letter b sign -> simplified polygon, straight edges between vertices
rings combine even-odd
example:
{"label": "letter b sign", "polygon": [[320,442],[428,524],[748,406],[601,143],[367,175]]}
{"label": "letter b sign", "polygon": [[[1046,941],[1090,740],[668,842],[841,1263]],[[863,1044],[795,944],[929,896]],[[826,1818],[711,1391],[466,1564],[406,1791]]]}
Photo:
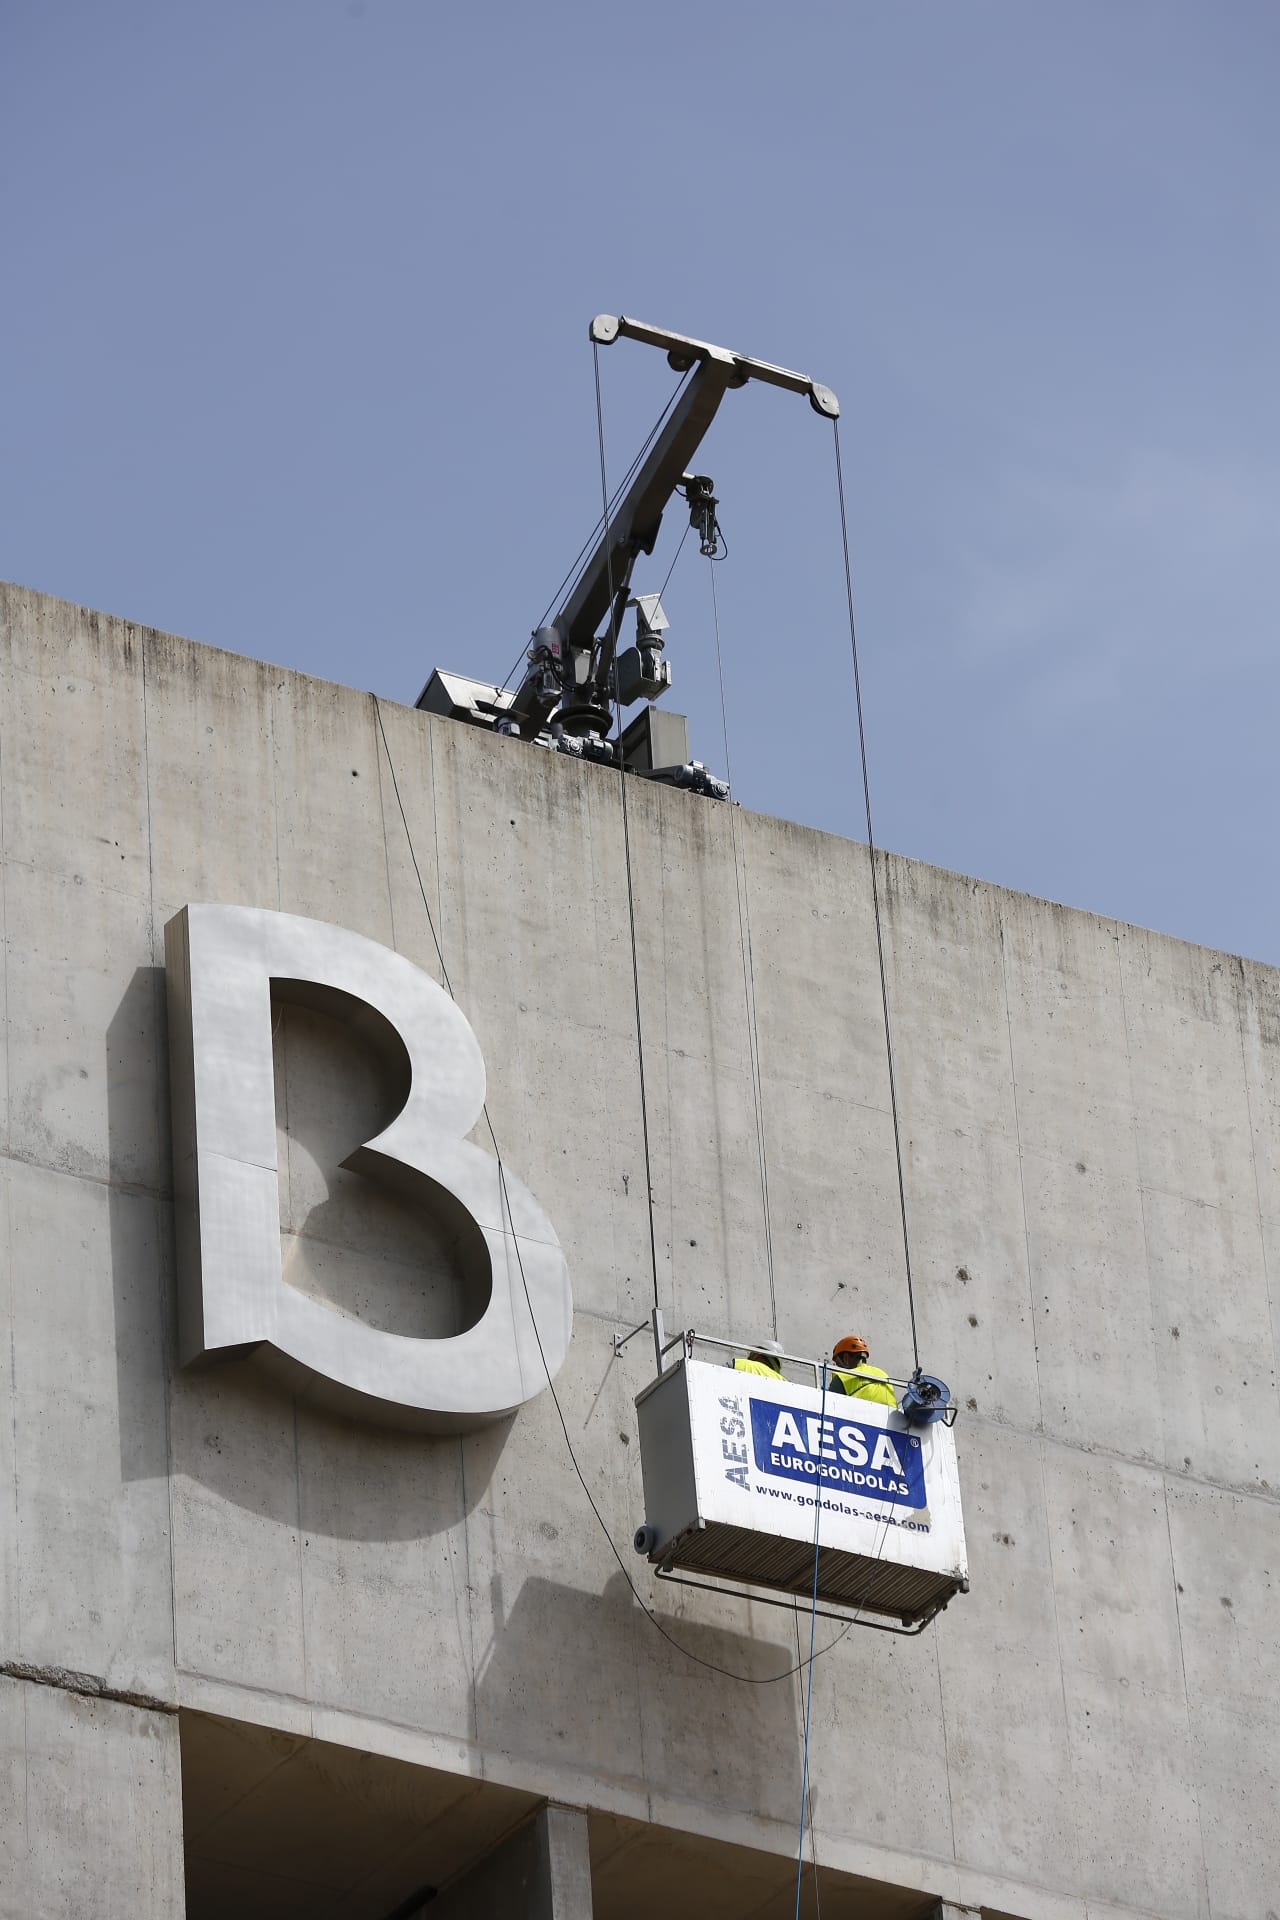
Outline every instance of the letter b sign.
{"label": "letter b sign", "polygon": [[[511,1170],[465,1138],[484,1108],[486,1070],[472,1028],[447,993],[406,958],[363,936],[322,922],[261,909],[191,904],[166,926],[181,1358],[184,1363],[223,1353],[253,1351],[307,1397],[381,1422],[458,1433],[503,1416],[542,1390],[563,1362],[570,1338],[573,1308],[566,1265],[555,1232],[536,1200]],[[324,1009],[369,1031],[401,1056],[409,1090],[398,1116],[376,1138],[358,1147],[343,1164],[396,1186],[457,1223],[491,1282],[488,1306],[476,1324],[457,1336],[433,1339],[393,1334],[342,1314],[283,1281],[279,1220],[271,999],[277,997]]]}

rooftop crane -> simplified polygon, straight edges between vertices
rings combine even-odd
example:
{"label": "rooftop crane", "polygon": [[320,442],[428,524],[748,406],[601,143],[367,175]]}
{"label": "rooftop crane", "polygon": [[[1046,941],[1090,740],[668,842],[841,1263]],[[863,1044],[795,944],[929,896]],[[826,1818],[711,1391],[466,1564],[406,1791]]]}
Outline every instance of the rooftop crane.
{"label": "rooftop crane", "polygon": [[[689,470],[726,392],[753,379],[807,396],[816,413],[837,419],[840,404],[832,390],[800,373],[626,316],[599,315],[591,321],[590,338],[598,348],[625,337],[665,350],[673,371],[690,375],[616,507],[604,517],[599,536],[553,619],[533,632],[524,673],[515,693],[434,671],[417,705],[585,758],[615,761],[615,744],[609,740],[614,708],[657,700],[671,685],[670,663],[662,656],[668,623],[657,594],[631,594],[636,560],[653,552],[665,512],[674,494],[682,494],[704,555],[715,556],[719,537],[713,481]],[[639,758],[632,770],[725,796],[724,784],[709,778],[696,762],[662,768]],[[636,644],[618,653],[618,639],[627,608],[636,611]],[[633,764],[624,744],[623,764]]]}

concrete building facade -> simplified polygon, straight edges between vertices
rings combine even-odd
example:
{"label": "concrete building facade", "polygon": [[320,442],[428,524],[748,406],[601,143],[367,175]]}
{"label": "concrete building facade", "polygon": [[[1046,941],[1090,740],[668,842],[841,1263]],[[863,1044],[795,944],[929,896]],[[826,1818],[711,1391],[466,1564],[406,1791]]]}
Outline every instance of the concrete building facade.
{"label": "concrete building facade", "polygon": [[[613,1352],[655,1301],[618,775],[12,587],[0,590],[0,836],[4,957],[0,1474],[0,1914],[7,1920],[534,1913],[577,1919],[794,1912],[806,1622],[746,1600],[657,1585],[628,1543],[643,1514],[633,1401],[654,1365],[644,1336]],[[996,1920],[1273,1920],[1280,1911],[1280,1406],[1276,1370],[1280,1211],[1280,973],[887,855],[880,865],[923,1361],[953,1386],[972,1585],[919,1640],[850,1630],[814,1666],[810,1770],[821,1912],[883,1920],[972,1911]],[[163,929],[190,902],[256,906],[337,923],[441,973],[419,875],[456,997],[481,1043],[500,1150],[553,1220],[573,1279],[574,1335],[555,1390],[535,1396],[510,1419],[458,1437],[397,1432],[318,1409],[246,1357],[179,1367]],[[863,1331],[895,1374],[911,1361],[866,848],[636,780],[628,785],[658,1298],[668,1324],[821,1354],[839,1332]],[[432,1224],[340,1163],[386,1119],[386,1086],[357,1041],[326,1013],[281,1003],[274,1035],[285,1279],[353,1318],[419,1337],[454,1332],[478,1311]],[[569,1448],[657,1624],[636,1602],[575,1472]],[[771,1201],[772,1282],[760,1178],[756,1074]]]}

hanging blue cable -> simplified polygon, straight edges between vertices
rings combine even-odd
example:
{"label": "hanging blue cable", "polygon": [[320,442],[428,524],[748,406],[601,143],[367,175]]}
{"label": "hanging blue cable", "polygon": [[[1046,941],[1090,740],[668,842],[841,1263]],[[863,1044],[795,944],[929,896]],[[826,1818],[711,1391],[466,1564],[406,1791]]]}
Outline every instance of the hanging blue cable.
{"label": "hanging blue cable", "polygon": [[[805,1828],[808,1811],[808,1783],[812,1694],[812,1664],[816,1631],[820,1546],[821,1481],[815,1485],[814,1553],[811,1604],[810,1644],[803,1723],[802,1785],[795,1899],[795,1920],[799,1920],[802,1885]],[[822,1378],[820,1420],[825,1421],[825,1406],[827,1394],[828,1364],[824,1359],[822,1366]]]}

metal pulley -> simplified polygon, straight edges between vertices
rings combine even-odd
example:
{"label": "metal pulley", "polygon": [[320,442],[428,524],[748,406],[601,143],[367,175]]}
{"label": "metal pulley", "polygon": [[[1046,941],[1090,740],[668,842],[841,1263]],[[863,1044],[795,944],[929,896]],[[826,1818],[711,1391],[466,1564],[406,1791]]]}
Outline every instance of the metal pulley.
{"label": "metal pulley", "polygon": [[684,474],[678,488],[688,503],[691,528],[698,533],[701,556],[714,559],[724,557],[727,549],[717,518],[718,500],[713,491],[714,483],[708,475]]}

